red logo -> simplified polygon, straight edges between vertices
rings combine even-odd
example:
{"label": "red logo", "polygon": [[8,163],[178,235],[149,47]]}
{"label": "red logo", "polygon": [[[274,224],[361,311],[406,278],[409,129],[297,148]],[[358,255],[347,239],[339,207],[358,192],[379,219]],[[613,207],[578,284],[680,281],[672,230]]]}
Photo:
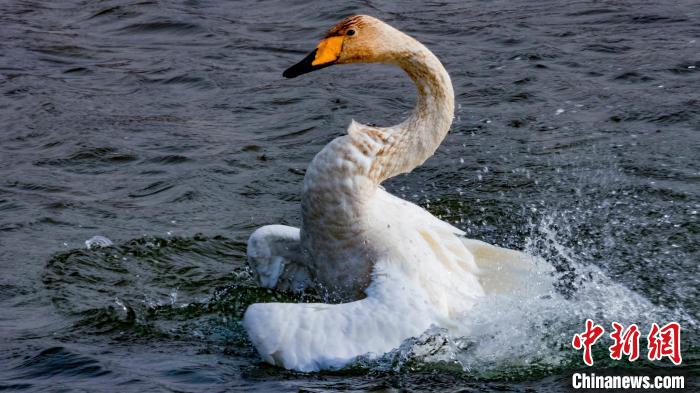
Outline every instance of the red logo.
{"label": "red logo", "polygon": [[[648,358],[651,361],[661,360],[665,357],[669,358],[675,365],[681,364],[682,360],[680,346],[680,323],[672,322],[661,327],[657,324],[653,323],[647,336]],[[610,359],[621,360],[625,354],[632,363],[640,357],[639,340],[641,334],[636,324],[629,325],[626,329],[620,323],[612,322],[613,331],[610,336],[614,342],[609,348]],[[577,350],[583,349],[583,358],[585,365],[593,366],[593,361],[591,347],[598,341],[605,331],[603,327],[593,323],[592,319],[587,319],[585,331],[574,335],[572,341],[573,348]]]}
{"label": "red logo", "polygon": [[664,357],[668,357],[674,364],[679,365],[682,361],[680,349],[680,326],[677,322],[673,322],[667,324],[660,328],[656,323],[653,323],[647,338],[649,351],[648,356],[649,360],[660,360]]}
{"label": "red logo", "polygon": [[614,340],[614,344],[609,347],[610,357],[615,360],[620,360],[623,354],[628,355],[629,361],[636,361],[639,357],[639,341],[640,333],[636,324],[633,324],[623,331],[623,326],[617,322],[613,322],[612,324],[614,332],[609,335]]}
{"label": "red logo", "polygon": [[592,366],[593,362],[591,348],[604,333],[604,328],[599,325],[594,325],[592,319],[586,319],[586,330],[582,333],[574,335],[572,342],[573,347],[578,350],[582,349],[584,350],[583,357],[584,361],[588,366]]}

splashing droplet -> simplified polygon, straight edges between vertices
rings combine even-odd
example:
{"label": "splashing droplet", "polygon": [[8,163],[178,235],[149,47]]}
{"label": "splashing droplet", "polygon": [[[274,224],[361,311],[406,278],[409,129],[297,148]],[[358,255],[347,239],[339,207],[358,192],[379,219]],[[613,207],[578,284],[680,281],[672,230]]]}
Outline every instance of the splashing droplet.
{"label": "splashing droplet", "polygon": [[109,239],[103,236],[101,236],[97,235],[85,241],[86,248],[89,249],[105,247],[113,246],[113,242]]}

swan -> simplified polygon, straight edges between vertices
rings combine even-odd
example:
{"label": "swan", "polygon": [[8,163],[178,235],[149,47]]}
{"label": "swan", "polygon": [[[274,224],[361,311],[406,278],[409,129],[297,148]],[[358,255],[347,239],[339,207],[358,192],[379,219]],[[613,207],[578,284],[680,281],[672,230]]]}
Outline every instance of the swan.
{"label": "swan", "polygon": [[465,232],[438,219],[422,208],[390,194],[380,186],[384,180],[412,170],[432,156],[448,132],[453,119],[454,95],[449,75],[435,55],[415,39],[371,16],[357,15],[345,19],[330,29],[314,50],[305,59],[283,72],[284,77],[291,78],[336,64],[365,63],[384,63],[401,67],[417,86],[417,103],[411,115],[402,123],[388,127],[373,127],[352,121],[345,135],[334,139],[314,157],[305,174],[302,192],[302,229],[279,225],[259,227],[249,238],[247,252],[249,264],[261,286],[283,291],[302,291],[309,287],[324,291],[342,303],[255,303],[247,308],[242,323],[251,341],[264,361],[284,368],[307,372],[344,367],[362,356],[373,358],[395,349],[406,339],[420,335],[432,326],[453,328],[457,317],[468,312],[481,297],[508,287],[512,277],[529,268],[530,257],[519,252],[464,238]]}

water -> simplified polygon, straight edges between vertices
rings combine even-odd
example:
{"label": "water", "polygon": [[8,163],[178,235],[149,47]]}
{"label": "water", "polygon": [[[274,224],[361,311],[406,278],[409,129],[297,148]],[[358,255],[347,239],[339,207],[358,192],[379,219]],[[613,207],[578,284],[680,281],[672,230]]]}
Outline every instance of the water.
{"label": "water", "polygon": [[[683,326],[683,364],[606,361],[605,346],[598,344],[595,373],[686,375],[691,386],[700,366],[698,324],[700,173],[700,9],[694,1],[563,2],[496,1],[492,2],[331,2],[109,1],[40,2],[8,0],[0,16],[0,311],[0,390],[39,391],[370,390],[568,390],[572,373],[581,368],[580,356],[568,344],[588,316],[606,325],[613,320],[641,323],[679,321]],[[452,131],[434,158],[412,173],[387,181],[387,190],[421,205],[477,238],[540,255],[556,268],[556,274],[540,277],[530,296],[496,298],[480,306],[463,327],[469,337],[433,330],[375,361],[363,360],[346,370],[306,375],[262,365],[238,323],[248,303],[275,300],[315,300],[311,294],[299,299],[256,288],[245,266],[245,239],[257,226],[276,223],[299,225],[299,188],[308,162],[326,143],[343,133],[351,119],[383,125],[399,122],[410,110],[415,95],[408,79],[398,71],[384,66],[336,66],[292,80],[281,79],[281,72],[311,50],[325,29],[352,12],[372,14],[417,37],[437,54],[452,76],[458,107]]]}

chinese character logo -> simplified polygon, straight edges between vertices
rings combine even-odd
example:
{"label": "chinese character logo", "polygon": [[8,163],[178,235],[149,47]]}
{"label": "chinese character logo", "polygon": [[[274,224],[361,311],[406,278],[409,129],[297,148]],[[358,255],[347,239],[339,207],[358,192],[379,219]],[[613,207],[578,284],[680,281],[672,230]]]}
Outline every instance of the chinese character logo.
{"label": "chinese character logo", "polygon": [[582,333],[574,335],[572,342],[573,347],[578,350],[583,348],[584,352],[583,357],[584,361],[588,366],[592,366],[593,362],[591,348],[604,333],[604,328],[599,325],[594,325],[592,319],[586,319],[586,330]]}
{"label": "chinese character logo", "polygon": [[[676,365],[682,364],[680,345],[680,323],[672,322],[660,327],[657,323],[652,324],[647,337],[648,359],[652,361],[662,360],[665,356]],[[609,334],[614,343],[608,347],[610,358],[614,360],[621,360],[625,354],[631,363],[640,357],[639,341],[641,334],[637,324],[631,324],[626,328],[618,322],[612,322],[613,332]],[[583,358],[585,365],[593,366],[592,346],[598,341],[605,331],[603,327],[594,323],[591,319],[587,319],[585,331],[574,335],[572,341],[573,348],[577,350],[583,349]]]}
{"label": "chinese character logo", "polygon": [[620,360],[623,354],[628,355],[629,361],[633,362],[639,358],[639,341],[640,333],[637,325],[635,324],[630,325],[627,329],[623,329],[622,325],[614,321],[612,324],[614,332],[609,335],[614,340],[614,344],[609,347],[610,355],[611,359],[616,360]]}
{"label": "chinese character logo", "polygon": [[679,365],[682,361],[680,349],[680,325],[676,322],[672,322],[660,328],[656,323],[653,323],[647,338],[649,351],[648,356],[649,360],[660,360],[664,357],[668,357],[675,365]]}

